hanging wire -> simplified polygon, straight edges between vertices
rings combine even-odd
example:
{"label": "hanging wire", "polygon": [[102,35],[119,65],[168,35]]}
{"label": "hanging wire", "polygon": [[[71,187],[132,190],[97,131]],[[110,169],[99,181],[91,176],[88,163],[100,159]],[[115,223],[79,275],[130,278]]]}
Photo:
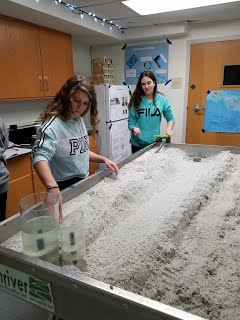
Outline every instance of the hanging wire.
{"label": "hanging wire", "polygon": [[114,24],[113,21],[109,19],[109,20],[101,18],[90,12],[87,12],[81,9],[81,8],[65,2],[61,0],[52,0],[56,3],[54,4],[60,4],[65,6],[69,11],[73,13],[81,16],[82,19],[84,16],[84,14],[91,16],[92,16],[95,22],[99,22],[98,21],[104,26],[105,23],[109,25],[110,26],[110,30],[112,30],[113,27],[117,27],[115,28],[122,30],[121,26],[117,25],[119,24]]}

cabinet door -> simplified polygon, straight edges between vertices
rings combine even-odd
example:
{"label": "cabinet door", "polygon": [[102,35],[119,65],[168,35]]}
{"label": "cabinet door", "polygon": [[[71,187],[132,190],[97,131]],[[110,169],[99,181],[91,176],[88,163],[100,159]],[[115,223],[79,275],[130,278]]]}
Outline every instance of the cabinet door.
{"label": "cabinet door", "polygon": [[34,170],[33,175],[33,183],[34,193],[45,192],[46,192],[46,189],[40,180],[36,172]]}
{"label": "cabinet door", "polygon": [[74,73],[73,69],[72,46],[71,36],[66,34],[51,30],[42,28],[39,28],[39,35],[43,73],[44,82],[45,96],[54,96],[59,90],[67,79],[71,77]]}
{"label": "cabinet door", "polygon": [[[89,162],[89,175],[91,175],[95,173],[98,168],[98,163],[94,162]],[[98,150],[96,149],[91,149],[91,151],[95,152],[93,153],[98,153]]]}
{"label": "cabinet door", "polygon": [[7,202],[6,216],[9,217],[19,212],[19,201],[24,197],[32,193],[33,193],[32,169],[30,153],[7,160],[7,167],[9,171],[10,175],[9,182],[9,186]]}
{"label": "cabinet door", "polygon": [[32,173],[31,161],[31,157],[30,154],[31,153],[20,156],[7,160],[7,167],[10,173],[9,182],[16,180]]}
{"label": "cabinet door", "polygon": [[30,98],[35,97],[40,97],[44,95],[43,84],[41,81],[42,72],[40,54],[38,34],[38,28],[28,24],[6,18],[0,17],[0,58],[1,66],[0,89],[0,99]]}
{"label": "cabinet door", "polygon": [[33,193],[32,173],[28,175],[21,178],[10,182],[9,184],[9,188],[7,196],[7,203],[6,216],[7,218],[19,212],[19,201],[24,197],[28,195]]}

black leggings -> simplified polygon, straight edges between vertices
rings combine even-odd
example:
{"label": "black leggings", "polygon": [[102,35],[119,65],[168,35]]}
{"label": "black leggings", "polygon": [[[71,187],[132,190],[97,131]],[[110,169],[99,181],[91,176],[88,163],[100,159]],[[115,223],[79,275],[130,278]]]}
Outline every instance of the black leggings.
{"label": "black leggings", "polygon": [[138,146],[131,145],[132,149],[132,153],[134,153],[142,149],[142,147],[138,147]]}
{"label": "black leggings", "polygon": [[5,192],[0,194],[0,222],[6,219],[6,209],[7,195],[7,191]]}
{"label": "black leggings", "polygon": [[67,188],[80,181],[84,179],[83,178],[75,177],[64,181],[60,181],[56,183],[58,184],[60,190],[66,189]]}

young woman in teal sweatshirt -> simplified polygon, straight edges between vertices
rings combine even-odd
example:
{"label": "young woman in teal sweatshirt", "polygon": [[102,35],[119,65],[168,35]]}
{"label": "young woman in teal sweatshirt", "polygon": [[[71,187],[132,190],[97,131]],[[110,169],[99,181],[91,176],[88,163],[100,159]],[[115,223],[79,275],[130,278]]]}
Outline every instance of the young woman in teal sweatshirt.
{"label": "young woman in teal sweatshirt", "polygon": [[132,152],[134,153],[152,143],[156,140],[156,135],[160,135],[160,128],[162,116],[167,120],[167,127],[166,134],[171,137],[173,136],[173,129],[175,122],[172,111],[167,99],[157,91],[157,82],[154,74],[150,71],[143,71],[140,76],[135,91],[134,91],[129,103],[129,110],[128,127],[131,132],[131,138]]}

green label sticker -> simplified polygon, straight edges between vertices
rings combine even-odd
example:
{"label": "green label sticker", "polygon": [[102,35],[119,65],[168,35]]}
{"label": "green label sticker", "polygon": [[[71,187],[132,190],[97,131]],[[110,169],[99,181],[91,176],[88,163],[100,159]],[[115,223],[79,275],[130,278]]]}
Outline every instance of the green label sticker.
{"label": "green label sticker", "polygon": [[44,281],[30,275],[0,264],[0,289],[28,302],[29,302],[49,311],[55,313],[53,300],[50,283]]}

